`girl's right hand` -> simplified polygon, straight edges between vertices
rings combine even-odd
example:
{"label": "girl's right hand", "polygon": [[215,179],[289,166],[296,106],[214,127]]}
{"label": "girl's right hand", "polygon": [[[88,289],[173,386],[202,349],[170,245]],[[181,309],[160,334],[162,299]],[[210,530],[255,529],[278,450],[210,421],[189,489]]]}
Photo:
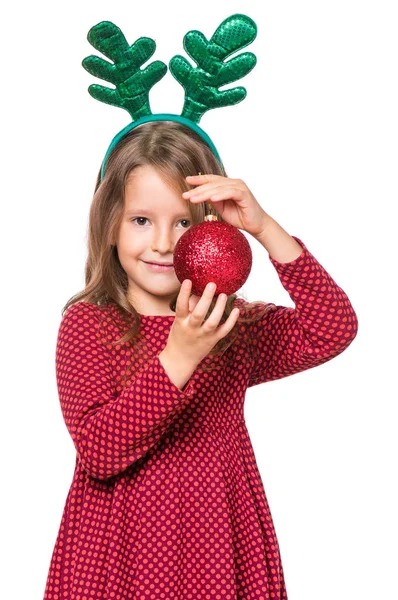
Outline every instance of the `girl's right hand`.
{"label": "girl's right hand", "polygon": [[239,310],[235,308],[223,324],[218,326],[224,311],[227,299],[226,294],[220,294],[209,317],[205,320],[216,289],[215,283],[213,290],[208,283],[200,298],[191,294],[192,282],[186,278],[181,286],[176,303],[176,317],[170,330],[167,345],[168,350],[176,357],[180,356],[182,360],[187,361],[196,367],[215,345],[232,330],[239,316]]}

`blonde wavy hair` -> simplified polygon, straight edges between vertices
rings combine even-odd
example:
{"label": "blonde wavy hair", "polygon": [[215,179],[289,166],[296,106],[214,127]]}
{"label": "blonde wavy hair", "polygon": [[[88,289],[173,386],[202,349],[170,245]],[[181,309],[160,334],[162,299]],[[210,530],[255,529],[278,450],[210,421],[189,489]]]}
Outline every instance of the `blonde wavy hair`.
{"label": "blonde wavy hair", "polygon": [[[85,286],[83,290],[71,297],[62,309],[62,314],[73,304],[83,301],[105,308],[110,305],[114,306],[123,320],[126,327],[121,337],[111,345],[132,344],[141,339],[139,314],[127,296],[128,278],[119,260],[116,247],[112,245],[112,241],[117,238],[125,207],[125,187],[130,174],[137,167],[147,165],[154,167],[163,179],[168,184],[180,194],[192,188],[185,180],[186,176],[200,173],[227,176],[224,167],[220,165],[210,148],[199,135],[189,128],[177,122],[153,121],[141,125],[133,129],[118,143],[109,156],[103,181],[101,181],[101,169],[98,174],[89,214],[88,233],[87,237],[88,253],[85,268]],[[260,301],[250,303],[244,302],[239,304],[240,312],[238,321],[231,331],[215,345],[210,354],[223,353],[235,340],[239,331],[238,323],[249,322],[260,319],[270,305]],[[200,223],[205,219],[205,203],[192,204],[188,202],[192,225]],[[234,293],[228,297],[220,323],[225,322],[232,310],[238,295]],[[179,289],[169,304],[171,310],[175,312]],[[214,297],[206,317],[211,313],[218,297]],[[224,222],[219,214],[218,219]]]}

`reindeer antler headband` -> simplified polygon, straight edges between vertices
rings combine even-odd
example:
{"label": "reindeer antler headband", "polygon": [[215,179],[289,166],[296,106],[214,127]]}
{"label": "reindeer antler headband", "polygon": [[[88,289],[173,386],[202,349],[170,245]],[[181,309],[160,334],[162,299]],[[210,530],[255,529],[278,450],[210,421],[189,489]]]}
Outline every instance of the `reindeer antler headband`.
{"label": "reindeer antler headband", "polygon": [[156,45],[153,39],[142,36],[129,46],[122,31],[115,25],[108,21],[101,22],[91,28],[87,37],[91,45],[113,61],[113,64],[99,57],[91,55],[82,60],[83,67],[91,74],[115,85],[115,89],[95,84],[89,86],[88,91],[95,99],[127,110],[133,120],[113,138],[102,163],[101,180],[104,176],[106,163],[110,153],[117,144],[130,130],[148,121],[174,121],[184,124],[200,135],[212,150],[221,166],[221,160],[216,148],[207,133],[197,125],[205,112],[211,109],[237,104],[246,97],[246,89],[241,86],[219,92],[218,88],[241,78],[250,72],[256,64],[256,57],[253,53],[245,52],[226,62],[223,61],[234,53],[250,44],[257,36],[257,26],[251,18],[242,14],[235,14],[222,21],[209,41],[200,31],[194,30],[187,32],[182,43],[187,53],[196,63],[198,67],[193,67],[182,55],[174,55],[170,61],[169,67],[172,74],[185,90],[185,99],[181,115],[160,113],[152,114],[149,102],[149,91],[167,72],[167,65],[158,60],[151,63],[142,70],[139,68],[155,53]]}

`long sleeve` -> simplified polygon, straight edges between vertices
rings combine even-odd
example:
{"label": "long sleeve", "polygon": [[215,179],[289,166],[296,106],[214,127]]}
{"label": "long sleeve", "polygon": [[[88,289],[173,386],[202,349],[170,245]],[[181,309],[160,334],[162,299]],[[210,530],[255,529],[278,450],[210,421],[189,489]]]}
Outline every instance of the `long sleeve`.
{"label": "long sleeve", "polygon": [[289,263],[280,263],[268,255],[277,272],[281,282],[293,301],[295,308],[280,306],[271,303],[261,319],[250,324],[249,335],[252,341],[252,369],[248,388],[268,381],[280,379],[325,363],[344,351],[355,338],[358,328],[358,318],[346,294],[334,281],[299,238],[292,236],[304,248],[299,257]]}
{"label": "long sleeve", "polygon": [[116,392],[110,351],[97,338],[99,315],[95,306],[85,302],[80,302],[71,306],[64,315],[59,328],[56,351],[56,379],[63,418],[74,443],[78,456],[86,472],[93,477],[105,480],[123,471],[144,455],[160,438],[180,412],[191,402],[196,390],[196,382],[193,376],[182,391],[170,380],[157,355],[141,364],[126,388],[117,397]]}

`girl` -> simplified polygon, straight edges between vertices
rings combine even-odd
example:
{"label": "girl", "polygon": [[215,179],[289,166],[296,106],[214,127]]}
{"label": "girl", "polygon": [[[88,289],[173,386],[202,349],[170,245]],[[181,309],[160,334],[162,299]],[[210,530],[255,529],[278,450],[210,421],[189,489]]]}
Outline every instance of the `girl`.
{"label": "girl", "polygon": [[[56,375],[62,413],[76,449],[75,470],[54,548],[45,591],[45,600],[131,599],[184,600],[287,599],[281,556],[273,522],[244,418],[245,389],[321,365],[342,353],[357,335],[357,317],[345,292],[337,285],[299,238],[289,235],[261,206],[242,180],[228,178],[205,141],[181,123],[156,121],[137,126],[112,150],[103,182],[99,173],[89,219],[86,288],[67,302],[60,326],[56,350]],[[190,294],[191,281],[179,282],[172,267],[175,244],[188,228],[204,220],[204,202],[211,201],[220,219],[247,232],[262,244],[296,308],[261,302],[249,303],[237,295],[217,295],[209,284],[200,298]]]}

